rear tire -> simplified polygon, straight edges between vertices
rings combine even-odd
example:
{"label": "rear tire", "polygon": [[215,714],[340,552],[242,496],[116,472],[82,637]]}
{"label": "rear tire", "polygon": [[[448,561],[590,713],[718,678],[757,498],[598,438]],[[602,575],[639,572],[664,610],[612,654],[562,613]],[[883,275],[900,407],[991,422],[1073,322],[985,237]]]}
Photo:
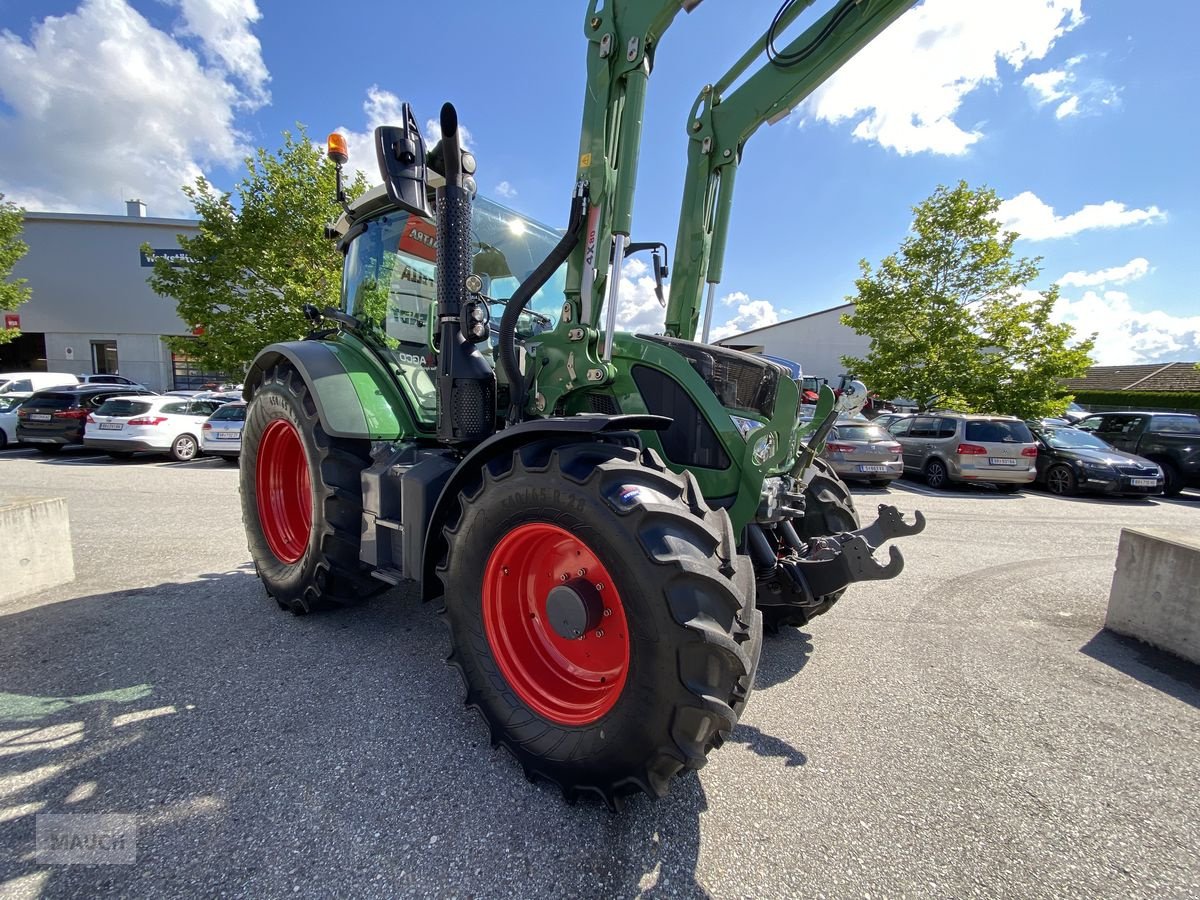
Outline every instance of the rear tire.
{"label": "rear tire", "polygon": [[190,434],[183,434],[176,438],[171,447],[170,451],[170,455],[175,461],[184,462],[194,459],[199,455],[199,443],[196,437]]}
{"label": "rear tire", "polygon": [[[363,598],[387,589],[359,560],[362,506],[360,472],[370,464],[369,441],[331,438],[322,427],[309,389],[294,366],[284,363],[269,370],[247,408],[241,454],[244,459],[239,478],[243,519],[252,558],[267,591],[281,607],[300,615],[339,603]],[[263,466],[259,454],[267,433],[269,458]]]}
{"label": "rear tire", "polygon": [[[461,672],[468,704],[481,714],[495,743],[506,747],[530,776],[555,782],[569,801],[589,792],[616,809],[624,796],[642,791],[662,797],[675,773],[700,767],[736,724],[751,691],[761,647],[761,620],[754,603],[754,575],[748,558],[738,555],[728,513],[709,509],[693,476],[673,474],[653,452],[599,442],[558,445],[542,442],[487,461],[479,479],[460,493],[443,533],[447,553],[436,570],[444,586],[443,610],[452,635],[449,663]],[[548,602],[563,582],[585,602],[610,612],[586,614],[581,639],[566,635],[551,623]],[[590,593],[594,574],[607,589]]]}
{"label": "rear tire", "polygon": [[1182,492],[1184,485],[1178,469],[1171,463],[1166,461],[1156,461],[1162,470],[1164,477],[1164,487],[1163,492],[1164,496],[1177,496]]}
{"label": "rear tire", "polygon": [[[804,491],[806,513],[803,519],[795,523],[798,535],[805,543],[816,537],[821,537],[857,530],[861,524],[848,488],[830,465],[819,457],[813,460],[814,473]],[[814,617],[828,611],[845,592],[845,588],[820,597],[818,605],[802,611],[782,607],[762,606],[764,629],[774,634],[784,626],[803,626]]]}

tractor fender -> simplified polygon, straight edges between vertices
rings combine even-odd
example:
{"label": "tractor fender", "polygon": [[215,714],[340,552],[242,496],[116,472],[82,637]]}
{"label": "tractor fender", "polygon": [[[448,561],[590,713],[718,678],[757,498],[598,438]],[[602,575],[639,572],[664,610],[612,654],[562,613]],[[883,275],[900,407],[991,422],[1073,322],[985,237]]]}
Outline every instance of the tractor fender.
{"label": "tractor fender", "polygon": [[435,587],[438,581],[435,569],[445,550],[442,528],[459,494],[477,475],[487,461],[505,453],[511,453],[521,445],[546,440],[568,443],[586,440],[595,435],[642,430],[661,430],[670,426],[672,420],[664,416],[645,414],[612,415],[587,414],[567,417],[553,417],[530,420],[501,430],[472,449],[457,466],[439,495],[427,527],[424,544],[421,589],[423,601],[438,596]]}
{"label": "tractor fender", "polygon": [[412,416],[407,403],[382,366],[378,362],[352,346],[321,340],[305,340],[272,344],[260,351],[251,365],[245,379],[243,395],[248,402],[262,382],[265,373],[282,361],[290,362],[303,378],[315,403],[322,426],[331,437],[376,440],[392,440],[411,432]]}

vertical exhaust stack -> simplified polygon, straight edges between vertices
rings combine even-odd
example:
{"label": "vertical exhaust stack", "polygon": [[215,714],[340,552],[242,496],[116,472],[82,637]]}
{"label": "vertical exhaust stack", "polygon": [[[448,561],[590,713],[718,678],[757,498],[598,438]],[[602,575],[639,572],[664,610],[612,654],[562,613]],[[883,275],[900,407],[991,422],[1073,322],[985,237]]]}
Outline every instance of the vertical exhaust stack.
{"label": "vertical exhaust stack", "polygon": [[496,431],[496,378],[493,370],[474,345],[490,335],[487,303],[478,296],[483,284],[472,273],[471,221],[472,201],[475,190],[473,157],[462,152],[456,109],[446,102],[440,116],[442,133],[441,154],[445,175],[445,185],[436,189],[437,259],[438,439],[448,443],[478,442]]}

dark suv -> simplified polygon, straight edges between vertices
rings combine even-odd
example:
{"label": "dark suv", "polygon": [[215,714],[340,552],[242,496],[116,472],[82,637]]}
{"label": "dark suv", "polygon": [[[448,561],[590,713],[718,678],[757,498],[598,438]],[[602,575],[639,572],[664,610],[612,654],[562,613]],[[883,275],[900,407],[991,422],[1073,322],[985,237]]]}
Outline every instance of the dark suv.
{"label": "dark suv", "polygon": [[1094,434],[1118,449],[1147,459],[1161,467],[1165,481],[1164,494],[1168,496],[1178,495],[1185,487],[1200,488],[1200,415],[1184,413],[1144,411],[1093,414],[1076,423],[1076,427]]}
{"label": "dark suv", "polygon": [[154,393],[147,389],[114,384],[93,384],[43,390],[35,393],[19,408],[16,435],[18,442],[31,445],[40,452],[47,454],[57,453],[66,445],[83,443],[84,426],[88,416],[111,397]]}

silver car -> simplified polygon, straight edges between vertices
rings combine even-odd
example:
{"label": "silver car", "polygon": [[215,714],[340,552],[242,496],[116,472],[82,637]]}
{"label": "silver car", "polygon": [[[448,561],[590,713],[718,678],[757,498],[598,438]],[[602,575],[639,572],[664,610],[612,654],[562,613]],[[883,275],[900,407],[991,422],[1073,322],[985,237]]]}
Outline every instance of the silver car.
{"label": "silver car", "polygon": [[848,420],[837,422],[827,437],[822,456],[844,480],[865,480],[879,486],[887,485],[902,474],[901,445],[883,428],[873,422]]}
{"label": "silver car", "polygon": [[221,457],[226,463],[237,464],[240,456],[241,440],[247,405],[244,401],[238,400],[223,405],[210,415],[201,427],[201,447],[205,454]]}
{"label": "silver car", "polygon": [[1037,443],[1026,423],[1015,417],[956,413],[920,414],[894,421],[888,431],[901,445],[905,472],[922,476],[930,487],[941,489],[954,482],[988,482],[1005,492],[1014,492],[1036,479]]}

